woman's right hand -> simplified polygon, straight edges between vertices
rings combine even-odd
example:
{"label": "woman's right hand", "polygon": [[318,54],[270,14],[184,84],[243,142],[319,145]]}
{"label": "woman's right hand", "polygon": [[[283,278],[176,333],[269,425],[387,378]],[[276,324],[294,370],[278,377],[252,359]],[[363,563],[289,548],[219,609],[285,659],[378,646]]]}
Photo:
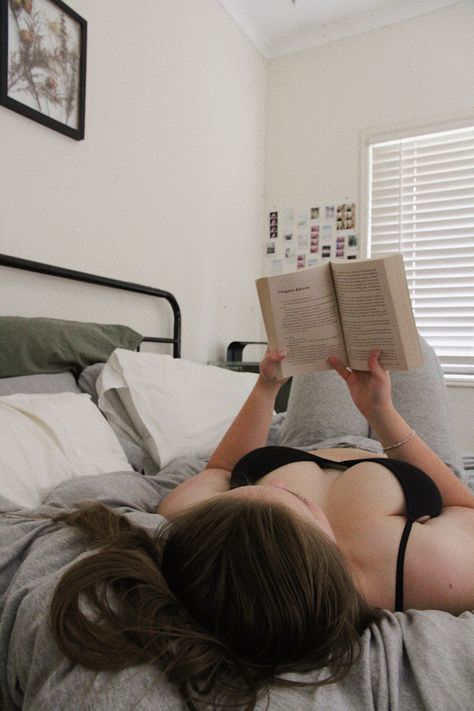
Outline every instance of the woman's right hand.
{"label": "woman's right hand", "polygon": [[380,413],[392,407],[390,375],[380,362],[379,358],[381,349],[373,349],[370,353],[368,359],[368,371],[359,371],[348,368],[335,356],[328,357],[328,362],[346,383],[349,389],[354,404],[369,422]]}
{"label": "woman's right hand", "polygon": [[285,383],[288,378],[279,379],[277,376],[276,371],[274,366],[276,365],[286,358],[286,351],[271,351],[268,348],[260,364],[259,373],[260,371],[260,380],[267,386],[277,386],[279,387]]}

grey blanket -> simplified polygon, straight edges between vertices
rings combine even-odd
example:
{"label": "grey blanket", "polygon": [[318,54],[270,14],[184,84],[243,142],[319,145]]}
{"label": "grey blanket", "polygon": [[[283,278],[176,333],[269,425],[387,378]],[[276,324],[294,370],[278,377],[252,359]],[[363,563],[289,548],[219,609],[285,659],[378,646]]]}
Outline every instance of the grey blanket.
{"label": "grey blanket", "polygon": [[[83,541],[74,530],[42,520],[0,517],[0,686],[1,710],[9,711],[185,711],[185,706],[177,693],[152,665],[132,668],[120,673],[96,673],[77,666],[63,657],[55,645],[48,627],[48,614],[51,595],[65,567],[84,553]],[[467,612],[457,618],[437,611],[388,614],[365,631],[362,641],[362,655],[347,677],[337,684],[317,689],[272,689],[269,698],[269,711],[336,711],[405,710],[454,711],[474,709],[474,614]],[[181,479],[201,468],[202,461],[182,460],[172,464],[154,478],[131,473],[117,473],[72,480],[56,488],[45,501],[45,507],[68,508],[82,500],[99,500],[126,514],[137,523],[153,530],[164,520],[153,512],[162,496]],[[306,681],[318,679],[319,672],[297,676]],[[257,704],[258,711],[268,708],[266,696]]]}

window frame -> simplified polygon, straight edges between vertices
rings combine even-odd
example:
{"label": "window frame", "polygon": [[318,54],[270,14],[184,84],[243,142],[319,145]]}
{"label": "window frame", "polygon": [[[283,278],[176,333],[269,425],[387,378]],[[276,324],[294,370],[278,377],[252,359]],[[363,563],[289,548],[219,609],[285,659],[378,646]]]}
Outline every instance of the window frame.
{"label": "window frame", "polygon": [[[360,134],[360,223],[359,250],[359,257],[366,258],[369,254],[369,234],[371,203],[370,147],[375,144],[412,138],[429,134],[466,128],[474,127],[474,113],[468,113],[453,117],[417,123],[405,123],[382,127],[362,130]],[[451,385],[474,387],[474,374],[471,367],[464,368],[462,367],[456,368],[446,363],[442,365],[446,381]]]}

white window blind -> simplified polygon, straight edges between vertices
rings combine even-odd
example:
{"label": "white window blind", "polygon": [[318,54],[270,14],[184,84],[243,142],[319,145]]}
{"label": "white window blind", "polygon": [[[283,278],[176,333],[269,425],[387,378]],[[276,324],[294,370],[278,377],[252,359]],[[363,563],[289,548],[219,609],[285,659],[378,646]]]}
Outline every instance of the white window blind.
{"label": "white window blind", "polygon": [[418,330],[435,349],[446,372],[474,376],[474,126],[466,128],[377,143],[369,145],[369,194],[368,255],[373,257],[395,252],[402,252]]}

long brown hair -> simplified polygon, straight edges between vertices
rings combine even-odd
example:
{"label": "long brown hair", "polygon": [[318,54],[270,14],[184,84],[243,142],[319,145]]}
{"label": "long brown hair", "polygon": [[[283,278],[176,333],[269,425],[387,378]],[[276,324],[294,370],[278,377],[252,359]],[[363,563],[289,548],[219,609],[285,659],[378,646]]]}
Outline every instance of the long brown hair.
{"label": "long brown hair", "polygon": [[141,663],[155,663],[184,696],[191,710],[213,702],[216,708],[242,705],[249,711],[271,684],[295,685],[276,677],[287,672],[301,672],[326,668],[321,683],[331,683],[343,677],[358,655],[359,634],[381,614],[369,607],[359,594],[337,547],[310,525],[296,519],[284,507],[259,501],[228,498],[210,501],[190,509],[165,527],[158,528],[154,536],[99,503],[71,513],[57,515],[55,519],[79,528],[99,549],[80,559],[66,571],[55,590],[51,607],[52,630],[57,644],[67,657],[94,670],[118,670]]}

